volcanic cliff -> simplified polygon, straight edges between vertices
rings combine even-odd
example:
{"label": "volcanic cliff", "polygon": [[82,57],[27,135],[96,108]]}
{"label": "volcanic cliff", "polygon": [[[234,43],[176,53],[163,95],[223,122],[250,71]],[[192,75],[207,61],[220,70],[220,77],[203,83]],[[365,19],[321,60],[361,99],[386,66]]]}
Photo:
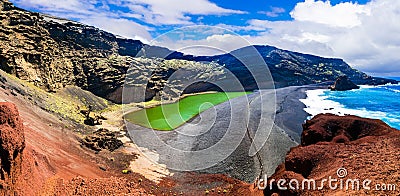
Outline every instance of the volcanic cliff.
{"label": "volcanic cliff", "polygon": [[[191,73],[192,77],[186,79],[191,81],[201,77],[217,78],[224,73],[217,69],[211,69],[215,66],[181,60],[166,60],[159,58],[133,58],[138,56],[155,57],[165,57],[172,52],[165,48],[145,45],[139,41],[119,38],[114,35],[96,28],[75,22],[23,10],[16,7],[6,0],[1,0],[0,5],[0,69],[12,74],[19,78],[30,82],[49,91],[56,91],[68,85],[74,85],[91,92],[98,96],[109,99],[114,102],[121,102],[121,95],[126,75],[130,66],[132,76],[129,84],[140,90],[144,89],[147,96],[133,99],[151,99],[161,90],[168,79],[176,70],[183,70]],[[177,83],[170,82],[169,87],[171,94],[165,93],[167,98],[173,97],[177,93],[181,93],[184,89],[178,86],[184,81]],[[212,85],[204,84],[198,89],[186,89],[186,92],[192,92],[210,90],[216,90]]]}
{"label": "volcanic cliff", "polygon": [[[400,132],[384,123],[383,121],[363,118],[355,116],[338,116],[331,114],[321,114],[308,121],[303,125],[304,129],[302,135],[301,145],[292,148],[286,157],[285,161],[277,168],[275,173],[269,179],[267,187],[264,191],[265,195],[270,195],[274,194],[283,195],[368,195],[390,195],[395,194],[398,187],[392,188],[400,183],[399,159],[400,155]],[[314,188],[301,188],[304,179],[312,179],[316,181]],[[346,183],[347,179],[359,181],[360,186],[350,184],[339,185],[340,180]],[[292,189],[288,185],[291,180],[299,182],[299,188]],[[322,180],[330,178],[338,180],[330,187],[327,181],[322,185]],[[284,179],[288,183],[276,184],[280,179]],[[372,182],[366,186],[362,184],[366,179]],[[385,186],[387,190],[377,190]],[[291,187],[297,187],[294,182]]]}
{"label": "volcanic cliff", "polygon": [[[212,80],[217,81],[224,79],[227,74],[219,69],[209,69],[206,64],[179,60],[171,61],[163,60],[180,59],[194,61],[216,62],[234,74],[247,90],[262,88],[255,81],[253,76],[244,64],[236,58],[250,59],[249,47],[240,49],[227,54],[210,57],[196,57],[160,47],[147,45],[137,40],[125,39],[93,27],[76,22],[24,10],[16,7],[6,0],[1,0],[0,5],[0,69],[12,74],[21,79],[26,80],[49,91],[56,91],[68,85],[74,85],[91,92],[96,95],[118,103],[122,101],[121,94],[128,68],[132,65],[132,71],[144,75],[136,78],[131,77],[134,87],[146,92],[146,97],[134,97],[133,101],[140,99],[151,99],[160,94],[171,75],[181,69],[190,71],[192,75],[187,81],[194,81],[198,79],[213,78]],[[358,84],[385,84],[393,81],[369,76],[352,68],[341,59],[330,59],[288,51],[282,50],[269,46],[254,46],[265,62],[272,74],[276,87],[310,84],[331,81],[341,75],[347,75],[350,79]],[[207,82],[197,83],[188,88],[176,87],[181,81],[175,78],[168,83],[171,89],[162,95],[168,99],[173,98],[176,94],[207,91],[208,90],[220,90],[216,87]],[[254,64],[250,61],[245,63],[249,66],[261,66],[257,70],[265,70],[265,64]],[[147,58],[133,58],[138,56]]]}

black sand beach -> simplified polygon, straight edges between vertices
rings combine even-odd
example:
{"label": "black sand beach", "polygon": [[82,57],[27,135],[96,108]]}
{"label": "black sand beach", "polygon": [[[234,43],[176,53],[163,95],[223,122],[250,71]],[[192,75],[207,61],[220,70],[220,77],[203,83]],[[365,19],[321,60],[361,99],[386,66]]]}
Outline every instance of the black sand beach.
{"label": "black sand beach", "polygon": [[302,125],[309,115],[308,113],[304,111],[305,105],[299,100],[307,98],[306,91],[311,90],[323,88],[328,88],[325,86],[307,85],[309,86],[297,86],[282,88],[276,90],[277,109],[275,119],[275,124],[285,130],[285,131],[292,139],[298,143],[300,142],[300,138],[302,130]]}
{"label": "black sand beach", "polygon": [[[272,174],[277,166],[282,163],[286,154],[290,148],[297,145],[300,140],[301,128],[308,115],[303,109],[305,105],[298,100],[306,97],[305,90],[320,88],[315,86],[302,86],[298,87],[290,87],[274,90],[263,90],[244,97],[240,97],[219,105],[204,112],[190,122],[172,131],[166,132],[154,131],[127,122],[128,131],[134,142],[139,146],[148,150],[144,156],[152,157],[153,161],[166,165],[174,174],[177,170],[190,171],[195,170],[202,173],[223,173],[241,180],[252,182],[261,174]],[[252,142],[258,142],[265,145],[254,156],[249,155]],[[249,126],[246,130],[246,118],[250,113]],[[250,102],[250,110],[247,109]],[[276,93],[276,104],[274,97]]]}

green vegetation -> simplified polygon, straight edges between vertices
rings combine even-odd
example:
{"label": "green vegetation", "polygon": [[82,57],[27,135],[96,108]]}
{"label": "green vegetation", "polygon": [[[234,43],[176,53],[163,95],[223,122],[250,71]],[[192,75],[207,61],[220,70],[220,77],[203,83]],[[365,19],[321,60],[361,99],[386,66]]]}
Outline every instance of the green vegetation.
{"label": "green vegetation", "polygon": [[131,171],[126,169],[124,170],[122,170],[123,175],[124,174],[128,174],[132,172]]}
{"label": "green vegetation", "polygon": [[182,99],[177,102],[169,104],[163,104],[158,106],[137,111],[127,114],[125,117],[128,121],[138,125],[157,130],[161,130],[166,131],[172,130],[180,126],[202,112],[214,106],[222,103],[230,99],[248,94],[248,92],[228,92],[226,93],[210,93],[194,95],[186,97]]}

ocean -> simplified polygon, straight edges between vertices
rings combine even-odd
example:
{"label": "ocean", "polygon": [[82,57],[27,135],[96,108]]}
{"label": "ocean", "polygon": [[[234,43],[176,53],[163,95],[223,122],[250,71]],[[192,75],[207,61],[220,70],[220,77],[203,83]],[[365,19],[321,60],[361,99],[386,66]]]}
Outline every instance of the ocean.
{"label": "ocean", "polygon": [[357,115],[357,116],[382,120],[391,126],[397,129],[400,129],[400,84],[391,85],[374,86],[363,86],[359,89],[348,91],[333,91],[322,89],[307,91],[307,98],[301,100],[306,106],[305,111],[311,115],[311,117],[321,113],[331,113],[339,115]]}

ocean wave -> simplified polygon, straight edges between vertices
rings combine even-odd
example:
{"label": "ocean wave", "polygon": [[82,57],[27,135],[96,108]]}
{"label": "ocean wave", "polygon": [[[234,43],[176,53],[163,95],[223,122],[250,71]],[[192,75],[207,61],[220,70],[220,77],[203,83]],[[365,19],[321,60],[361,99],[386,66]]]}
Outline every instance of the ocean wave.
{"label": "ocean wave", "polygon": [[379,85],[359,85],[360,89],[376,88],[382,87],[395,86],[400,86],[400,82],[396,84],[387,83],[389,84]]}
{"label": "ocean wave", "polygon": [[378,86],[366,85],[359,85],[360,89],[366,89],[375,88]]}
{"label": "ocean wave", "polygon": [[380,87],[389,91],[391,91],[396,93],[400,93],[400,90],[387,87]]}
{"label": "ocean wave", "polygon": [[347,108],[341,103],[335,101],[329,100],[329,96],[326,95],[325,92],[330,90],[321,89],[316,90],[310,90],[306,91],[307,98],[299,100],[307,107],[303,109],[310,115],[309,119],[319,114],[325,114],[329,113],[341,116],[348,115],[354,115],[367,118],[376,119],[380,119],[394,126],[400,122],[399,117],[391,115],[385,112],[381,111],[370,111],[365,108],[356,108],[358,109],[351,108]]}
{"label": "ocean wave", "polygon": [[400,93],[400,90],[399,89],[389,88],[391,87],[395,87],[399,88],[400,86],[400,84],[388,84],[384,85],[380,85],[376,86],[368,85],[359,85],[360,89],[356,89],[354,90],[371,89],[379,89],[379,88],[388,90],[396,93]]}
{"label": "ocean wave", "polygon": [[389,84],[379,85],[377,86],[400,86],[400,82],[396,84],[387,83]]}

